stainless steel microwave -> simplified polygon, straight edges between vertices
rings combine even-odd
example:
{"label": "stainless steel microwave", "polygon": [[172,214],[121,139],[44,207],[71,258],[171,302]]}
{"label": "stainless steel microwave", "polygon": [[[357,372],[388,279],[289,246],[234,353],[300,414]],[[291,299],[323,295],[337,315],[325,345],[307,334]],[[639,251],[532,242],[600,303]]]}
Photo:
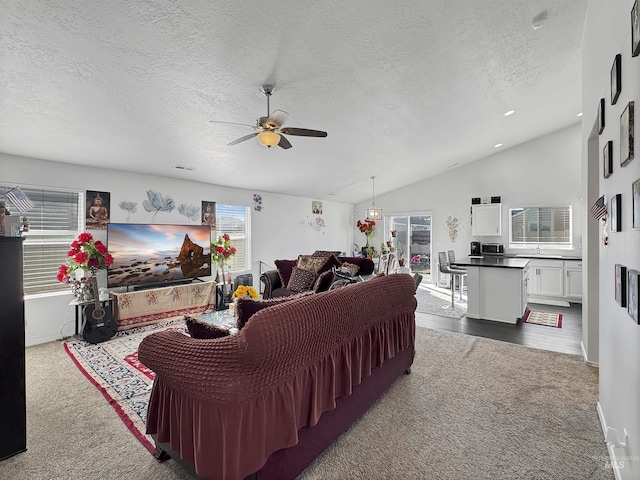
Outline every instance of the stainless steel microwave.
{"label": "stainless steel microwave", "polygon": [[492,254],[496,255],[500,254],[504,254],[504,245],[502,244],[490,243],[482,243],[481,245],[481,249],[483,254]]}

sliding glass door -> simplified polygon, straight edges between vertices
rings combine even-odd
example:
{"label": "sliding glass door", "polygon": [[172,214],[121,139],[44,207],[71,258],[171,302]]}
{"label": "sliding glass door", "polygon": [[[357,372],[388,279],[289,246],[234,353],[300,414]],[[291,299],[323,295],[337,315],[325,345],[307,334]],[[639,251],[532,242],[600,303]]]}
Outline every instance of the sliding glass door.
{"label": "sliding glass door", "polygon": [[431,231],[432,217],[428,214],[423,215],[399,216],[393,216],[387,217],[388,231],[396,231],[396,237],[391,238],[393,247],[396,248],[398,258],[405,258],[405,266],[409,267],[412,273],[421,273],[423,276],[423,281],[431,282]]}

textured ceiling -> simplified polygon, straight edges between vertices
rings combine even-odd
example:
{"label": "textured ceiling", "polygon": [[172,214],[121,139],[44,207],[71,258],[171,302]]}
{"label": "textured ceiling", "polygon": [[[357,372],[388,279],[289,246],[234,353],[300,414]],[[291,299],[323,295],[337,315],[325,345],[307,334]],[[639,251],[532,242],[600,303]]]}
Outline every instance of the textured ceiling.
{"label": "textured ceiling", "polygon": [[[0,2],[1,49],[0,54],[0,152],[84,165],[105,166],[116,169],[350,203],[366,200],[371,194],[371,175],[376,175],[376,194],[384,193],[494,153],[498,141],[508,148],[576,122],[581,108],[580,46],[587,1],[583,0],[441,0],[395,1],[372,0],[342,1],[161,1],[139,0],[81,1],[10,0]],[[266,113],[266,99],[259,93],[262,83],[276,84],[270,107],[290,113],[286,126],[326,130],[328,138],[289,137],[293,149],[265,148],[253,140],[227,147],[227,143],[251,132],[248,127],[210,123],[209,119],[251,124]],[[531,29],[532,18],[545,9],[549,18],[543,29]],[[176,164],[197,168],[191,172],[173,169]],[[502,116],[509,108],[517,111],[510,117]]]}

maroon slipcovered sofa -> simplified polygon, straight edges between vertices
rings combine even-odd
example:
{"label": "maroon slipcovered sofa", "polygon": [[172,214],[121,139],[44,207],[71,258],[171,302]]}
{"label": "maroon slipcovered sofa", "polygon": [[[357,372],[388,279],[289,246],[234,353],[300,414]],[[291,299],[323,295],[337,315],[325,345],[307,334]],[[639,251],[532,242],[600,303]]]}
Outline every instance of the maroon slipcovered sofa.
{"label": "maroon slipcovered sofa", "polygon": [[198,340],[177,332],[167,331],[146,336],[139,348],[139,360],[156,373],[148,409],[147,432],[155,437],[157,446],[199,477],[223,480],[258,479],[293,479],[362,414],[402,374],[409,371],[413,361],[415,333],[415,283],[409,274],[399,274],[380,277],[262,309],[252,316],[238,334],[211,340]]}
{"label": "maroon slipcovered sofa", "polygon": [[[283,282],[283,276],[285,283],[289,279],[293,267],[296,266],[297,259],[292,260],[276,260],[277,270],[271,270],[263,272],[260,277],[260,280],[264,286],[262,295],[264,299],[268,299],[294,295],[300,292],[288,290]],[[374,273],[375,265],[372,259],[364,257],[343,257],[341,256],[337,257],[338,263],[350,263],[359,267],[358,275],[368,276]],[[318,284],[314,291],[317,293],[328,290],[335,279],[331,275]]]}

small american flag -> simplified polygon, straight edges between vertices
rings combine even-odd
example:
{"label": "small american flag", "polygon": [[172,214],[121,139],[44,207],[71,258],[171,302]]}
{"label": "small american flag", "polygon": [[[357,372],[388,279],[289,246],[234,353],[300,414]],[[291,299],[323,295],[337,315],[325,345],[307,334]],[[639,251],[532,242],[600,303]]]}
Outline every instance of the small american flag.
{"label": "small american flag", "polygon": [[26,212],[32,209],[34,206],[33,204],[20,188],[16,187],[6,193],[6,197],[9,202],[14,206],[22,213]]}
{"label": "small american flag", "polygon": [[590,214],[594,219],[599,220],[607,214],[607,209],[605,203],[605,198],[604,193],[590,209]]}

